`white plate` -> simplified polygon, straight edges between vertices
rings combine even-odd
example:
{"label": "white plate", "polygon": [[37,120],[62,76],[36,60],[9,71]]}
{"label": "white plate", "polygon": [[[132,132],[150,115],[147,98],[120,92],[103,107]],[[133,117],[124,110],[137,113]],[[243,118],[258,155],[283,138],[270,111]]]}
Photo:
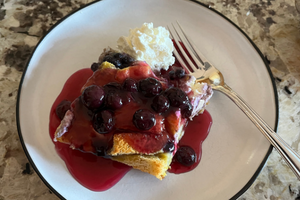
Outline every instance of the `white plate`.
{"label": "white plate", "polygon": [[244,114],[225,96],[216,92],[213,97],[208,107],[214,122],[210,133],[203,146],[203,155],[200,165],[191,172],[179,175],[169,174],[162,182],[153,177],[132,169],[119,183],[109,190],[104,192],[93,192],[80,185],[69,173],[64,163],[56,153],[48,132],[49,120],[49,112],[52,104],[60,92],[67,78],[74,72],[82,68],[89,67],[92,62],[96,61],[103,48],[110,46],[116,46],[116,42],[119,36],[128,34],[129,28],[139,27],[145,22],[153,22],[155,26],[166,26],[178,19],[188,34],[207,58],[223,72],[227,83],[247,101],[270,125],[276,129],[277,123],[277,100],[274,85],[270,76],[270,72],[263,59],[261,54],[247,36],[227,19],[219,14],[198,3],[180,0],[104,0],[89,5],[69,16],[55,26],[41,41],[35,50],[29,62],[20,85],[17,114],[19,133],[25,151],[32,164],[43,181],[59,196],[70,200],[75,199],[131,199],[195,199],[216,200],[227,199],[238,196],[249,187],[265,162],[271,148],[268,142]]}

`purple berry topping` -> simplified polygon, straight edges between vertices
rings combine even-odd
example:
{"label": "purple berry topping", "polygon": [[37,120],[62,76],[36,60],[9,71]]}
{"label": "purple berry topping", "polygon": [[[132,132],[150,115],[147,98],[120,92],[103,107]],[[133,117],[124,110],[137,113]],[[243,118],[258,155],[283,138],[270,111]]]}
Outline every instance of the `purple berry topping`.
{"label": "purple berry topping", "polygon": [[156,122],[155,115],[150,111],[145,109],[141,109],[137,111],[136,111],[133,117],[133,122],[135,126],[139,129],[144,130],[148,130],[152,128],[155,124]]}
{"label": "purple berry topping", "polygon": [[169,109],[170,103],[167,97],[166,97],[162,95],[159,95],[154,98],[151,106],[153,109],[154,110],[158,113],[163,113],[167,111]]}
{"label": "purple berry topping", "polygon": [[123,104],[123,100],[122,99],[118,93],[109,93],[106,97],[106,106],[110,108],[115,109],[121,108]]}
{"label": "purple berry topping", "polygon": [[188,96],[186,95],[187,94],[180,89],[178,88],[173,87],[175,88],[171,88],[165,91],[165,96],[169,99],[170,103],[171,106],[176,107],[180,107],[189,102]]}
{"label": "purple berry topping", "polygon": [[139,84],[139,91],[146,97],[153,97],[160,94],[162,91],[162,87],[161,83],[157,80],[153,78],[147,78],[145,79],[140,81]]}
{"label": "purple berry topping", "polygon": [[98,133],[105,134],[109,132],[113,129],[115,122],[112,111],[105,110],[98,112],[94,117],[93,124],[94,128]]}
{"label": "purple berry topping", "polygon": [[85,89],[82,94],[82,100],[84,105],[88,108],[92,110],[99,108],[102,104],[104,100],[105,93],[103,89],[100,87],[96,85],[92,85],[86,88]]}
{"label": "purple berry topping", "polygon": [[136,81],[130,78],[128,78],[124,81],[123,86],[124,90],[125,90],[129,92],[137,92],[138,90]]}
{"label": "purple berry topping", "polygon": [[185,166],[190,166],[194,164],[196,160],[196,156],[195,152],[191,147],[187,146],[181,146],[177,151],[175,155],[175,159],[180,163]]}
{"label": "purple berry topping", "polygon": [[96,62],[91,65],[91,70],[94,72],[99,69],[99,63],[96,63]]}

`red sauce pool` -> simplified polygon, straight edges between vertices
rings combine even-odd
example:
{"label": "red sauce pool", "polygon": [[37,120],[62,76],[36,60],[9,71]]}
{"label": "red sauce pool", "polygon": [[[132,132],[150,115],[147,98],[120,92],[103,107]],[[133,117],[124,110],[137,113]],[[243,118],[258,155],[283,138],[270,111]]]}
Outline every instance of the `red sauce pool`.
{"label": "red sauce pool", "polygon": [[[94,154],[86,153],[76,150],[72,150],[68,145],[58,142],[54,142],[57,153],[64,161],[69,171],[76,180],[85,187],[93,191],[105,191],[113,186],[132,168],[121,163],[93,155]],[[175,161],[172,162],[169,172],[178,174],[193,170],[199,163],[201,158],[202,152],[201,146],[208,134],[212,123],[211,115],[206,110],[204,113],[196,117],[190,122],[186,128],[185,134],[178,145],[187,145],[191,147],[195,150],[197,156],[195,164],[189,167],[186,167],[181,165]],[[53,141],[55,130],[60,125],[60,120],[55,113],[55,110],[58,104],[63,100],[67,100],[71,102],[81,95],[81,89],[93,72],[88,68],[75,72],[66,82],[60,94],[55,101],[51,109],[49,129],[51,138]]]}
{"label": "red sauce pool", "polygon": [[202,144],[203,142],[206,138],[210,130],[210,128],[212,124],[212,119],[208,111],[205,110],[203,113],[193,118],[193,121],[190,121],[187,126],[185,132],[184,136],[182,138],[179,143],[179,147],[182,146],[189,146],[195,151],[196,155],[196,162],[192,165],[188,167],[184,166],[179,163],[174,159],[173,160],[171,165],[171,169],[168,170],[169,172],[177,174],[184,173],[192,170],[196,167],[197,167],[201,159],[202,151]]}

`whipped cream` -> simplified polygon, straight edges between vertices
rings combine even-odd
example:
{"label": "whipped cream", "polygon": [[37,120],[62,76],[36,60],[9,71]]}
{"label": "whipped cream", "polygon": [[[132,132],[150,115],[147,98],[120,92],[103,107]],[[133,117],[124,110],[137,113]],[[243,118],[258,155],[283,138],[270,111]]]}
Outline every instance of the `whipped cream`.
{"label": "whipped cream", "polygon": [[141,28],[130,29],[128,37],[123,36],[118,39],[117,43],[117,47],[121,52],[125,52],[133,57],[138,60],[146,61],[149,66],[154,70],[158,70],[163,69],[167,70],[170,66],[174,64],[176,58],[172,54],[174,48],[173,43],[169,36],[169,32],[166,28],[162,27],[153,28],[153,23],[144,23]]}

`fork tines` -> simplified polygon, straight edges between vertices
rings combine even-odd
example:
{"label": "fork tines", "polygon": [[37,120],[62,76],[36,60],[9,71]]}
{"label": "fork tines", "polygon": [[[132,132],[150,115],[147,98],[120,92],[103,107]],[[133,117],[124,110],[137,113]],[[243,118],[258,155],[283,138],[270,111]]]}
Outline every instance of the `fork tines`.
{"label": "fork tines", "polygon": [[197,70],[202,69],[202,66],[204,66],[204,62],[202,60],[198,55],[198,52],[195,47],[186,35],[183,29],[177,21],[177,25],[178,29],[172,22],[172,28],[168,27],[170,34],[171,38],[175,43],[174,55],[183,67],[191,73]]}

